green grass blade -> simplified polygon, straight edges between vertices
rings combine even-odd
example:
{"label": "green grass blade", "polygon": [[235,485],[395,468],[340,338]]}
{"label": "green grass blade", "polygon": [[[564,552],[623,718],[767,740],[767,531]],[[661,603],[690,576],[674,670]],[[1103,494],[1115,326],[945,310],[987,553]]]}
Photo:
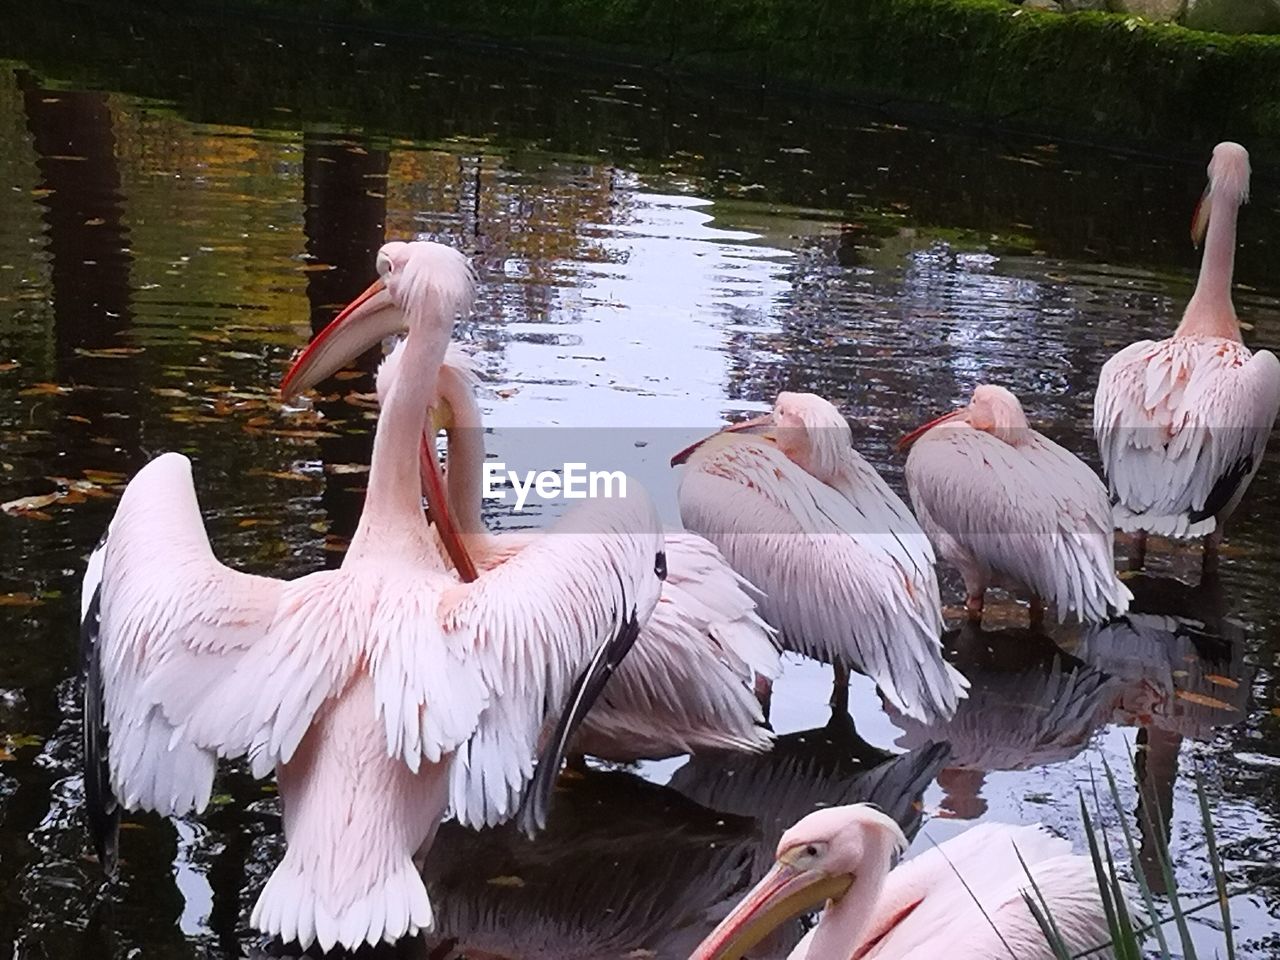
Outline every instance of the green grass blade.
{"label": "green grass blade", "polygon": [[[1073,960],[1072,955],[1057,929],[1048,912],[1048,907],[1037,889],[1036,893],[1040,898],[1040,904],[1025,889],[1022,894],[1024,901],[1040,928],[1047,942],[1054,954],[1055,960]],[[1033,879],[1033,889],[1035,888]]]}
{"label": "green grass blade", "polygon": [[[1020,851],[1015,844],[1015,853],[1028,879],[1039,905],[1043,908],[1044,920],[1048,925],[1051,936],[1047,937],[1049,943],[1056,953],[1070,958],[1070,954],[1064,939],[1053,915],[1052,911],[1035,878],[1025,861]],[[1040,923],[1040,915],[1033,909],[1033,914]],[[1024,891],[1024,899],[1028,899]]]}
{"label": "green grass blade", "polygon": [[[1199,960],[1186,920],[1187,915],[1181,905],[1177,892],[1176,879],[1173,872],[1172,862],[1165,836],[1166,825],[1158,802],[1154,797],[1144,796],[1140,785],[1139,793],[1145,815],[1148,810],[1154,817],[1154,827],[1156,854],[1165,882],[1171,914],[1177,928],[1185,960]],[[1148,823],[1152,825],[1152,817],[1148,815]]]}
{"label": "green grass blade", "polygon": [[[1109,933],[1114,946],[1120,947],[1123,940],[1105,871],[1092,819],[1088,811],[1083,791],[1079,795],[1081,819],[1084,829],[1097,881],[1099,894],[1105,913]],[[1118,960],[1126,960],[1121,956]]]}
{"label": "green grass blade", "polygon": [[1215,829],[1213,825],[1207,796],[1198,767],[1194,770],[1194,776],[1207,846],[1222,917],[1227,956],[1227,960],[1236,960],[1234,937],[1226,879],[1217,846]]}
{"label": "green grass blade", "polygon": [[1166,958],[1171,956],[1152,891],[1142,868],[1137,844],[1119,792],[1116,777],[1105,755],[1103,764],[1113,807],[1119,819],[1128,850],[1131,864],[1143,901],[1147,915],[1147,929],[1153,932],[1159,946],[1161,958]]}

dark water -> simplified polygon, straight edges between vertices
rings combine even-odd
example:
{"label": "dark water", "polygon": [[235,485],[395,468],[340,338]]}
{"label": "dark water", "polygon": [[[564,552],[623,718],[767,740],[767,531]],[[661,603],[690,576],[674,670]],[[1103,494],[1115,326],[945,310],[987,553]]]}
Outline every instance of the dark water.
{"label": "dark water", "polygon": [[[55,493],[60,498],[0,522],[0,952],[17,957],[246,957],[261,948],[247,914],[282,845],[274,790],[229,767],[209,813],[173,824],[140,815],[126,824],[121,880],[104,887],[82,834],[76,672],[77,579],[126,475],[165,449],[190,454],[212,539],[222,559],[252,571],[291,576],[336,563],[357,518],[372,424],[367,376],[347,380],[312,413],[283,412],[272,396],[289,355],[368,281],[373,252],[384,238],[429,234],[471,252],[483,282],[478,312],[464,327],[495,390],[483,401],[501,454],[504,432],[527,426],[626,429],[622,455],[674,521],[673,430],[692,436],[738,411],[764,409],[781,388],[821,392],[853,418],[858,447],[899,484],[901,461],[890,449],[903,427],[949,408],[985,379],[1013,388],[1036,424],[1092,461],[1088,421],[1097,368],[1121,344],[1172,329],[1195,276],[1187,226],[1211,144],[1194,144],[1195,161],[1122,157],[1097,150],[894,122],[894,118],[512,52],[278,24],[172,19],[37,4],[8,12],[0,41],[0,502]],[[1011,605],[994,610],[986,634],[951,633],[948,646],[975,685],[971,701],[948,728],[927,731],[886,716],[866,681],[854,681],[854,724],[827,724],[825,671],[791,662],[773,700],[780,747],[767,758],[676,760],[566,779],[549,834],[533,845],[503,831],[477,836],[445,828],[428,870],[442,931],[400,952],[411,957],[653,957],[680,960],[766,863],[779,830],[815,804],[874,798],[939,840],[976,818],[1042,821],[1080,840],[1077,795],[1110,761],[1149,870],[1152,823],[1168,822],[1180,885],[1194,896],[1210,888],[1193,779],[1198,772],[1214,809],[1247,958],[1271,957],[1279,946],[1280,709],[1275,689],[1280,465],[1273,450],[1239,514],[1218,581],[1200,585],[1197,552],[1165,544],[1134,587],[1139,615],[1102,630],[1058,629],[1054,642],[1028,634]],[[1272,271],[1280,241],[1280,182],[1256,156],[1252,205],[1242,213],[1237,300],[1250,344],[1273,346],[1280,331],[1280,290]],[[1204,914],[1197,936],[1213,943],[1212,914]],[[949,761],[928,743],[950,740]]]}

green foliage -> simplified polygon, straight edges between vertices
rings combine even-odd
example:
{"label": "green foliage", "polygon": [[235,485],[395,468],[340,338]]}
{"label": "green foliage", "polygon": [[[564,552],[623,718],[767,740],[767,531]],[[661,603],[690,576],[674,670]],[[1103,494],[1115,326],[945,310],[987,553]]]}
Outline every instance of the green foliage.
{"label": "green foliage", "polygon": [[[1217,845],[1215,831],[1204,786],[1197,772],[1196,786],[1207,851],[1214,878],[1215,896],[1209,901],[1187,907],[1177,892],[1171,857],[1165,839],[1165,827],[1158,809],[1154,811],[1156,822],[1152,824],[1157,858],[1168,893],[1168,916],[1161,916],[1138,859],[1138,851],[1111,765],[1103,759],[1108,791],[1108,800],[1122,828],[1131,863],[1149,923],[1145,923],[1132,913],[1129,893],[1117,869],[1110,840],[1095,823],[1101,822],[1102,802],[1095,782],[1092,814],[1082,790],[1080,796],[1081,817],[1109,929],[1110,941],[1075,955],[1061,934],[1050,905],[1041,893],[1024,861],[1023,865],[1033,887],[1023,897],[1058,960],[1114,955],[1117,960],[1140,960],[1147,955],[1166,960],[1198,960],[1188,923],[1190,915],[1217,905],[1222,916],[1225,960],[1236,960],[1227,884]],[[1176,927],[1181,953],[1173,954],[1163,928],[1171,923]],[[1154,934],[1155,949],[1144,955],[1141,940]]]}
{"label": "green foliage", "polygon": [[[318,0],[306,5],[307,16],[374,21],[432,33],[450,28],[506,38],[558,41],[580,56],[598,51],[690,68],[709,68],[748,79],[881,101],[906,100],[944,105],[978,119],[1018,127],[1130,141],[1154,139],[1196,145],[1231,138],[1252,142],[1280,139],[1280,37],[1217,35],[1113,14],[1081,13],[1068,16],[1023,9],[1004,0],[702,0],[696,4],[669,0]],[[255,8],[300,14],[296,0],[248,0]]]}

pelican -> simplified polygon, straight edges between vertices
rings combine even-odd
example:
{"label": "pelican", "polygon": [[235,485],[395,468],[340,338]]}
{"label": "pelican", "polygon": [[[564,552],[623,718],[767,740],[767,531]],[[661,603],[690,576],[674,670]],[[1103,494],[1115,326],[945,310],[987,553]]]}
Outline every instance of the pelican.
{"label": "pelican", "polygon": [[910,957],[979,960],[1016,956],[1017,960],[1053,960],[1056,956],[1022,896],[1032,886],[1028,870],[1074,954],[1109,943],[1108,925],[1091,860],[1071,853],[1070,844],[1040,827],[980,824],[891,870],[891,862],[906,849],[906,839],[895,821],[871,806],[858,804],[819,810],[798,822],[780,838],[774,867],[702,943],[689,960],[739,960],[772,929],[788,919],[826,903],[820,922],[790,954],[790,960],[885,960]]}
{"label": "pelican", "polygon": [[[187,459],[171,452],[151,461],[130,483],[85,576],[86,774],[99,855],[112,870],[118,807],[179,815],[208,805],[217,757],[248,756],[255,776],[277,773],[287,849],[252,910],[251,925],[286,942],[330,948],[390,942],[431,926],[434,914],[418,869],[450,801],[450,777],[459,750],[500,758],[496,781],[473,776],[472,791],[493,807],[509,809],[530,777],[547,710],[567,706],[543,752],[526,809],[530,827],[543,820],[566,741],[657,601],[664,558],[656,512],[644,495],[585,504],[570,532],[529,550],[526,566],[508,566],[465,584],[449,569],[423,514],[418,446],[455,316],[471,308],[474,286],[467,260],[447,247],[429,243],[388,243],[377,255],[378,279],[317,337],[286,378],[281,392],[290,397],[319,379],[332,354],[389,323],[409,327],[402,376],[390,392],[375,434],[365,507],[342,567],[287,582],[241,573],[216,561],[203,528]],[[449,517],[438,464],[431,458],[426,480],[445,547],[457,563],[464,553]]]}
{"label": "pelican", "polygon": [[925,721],[952,715],[968,684],[962,676],[941,658],[942,621],[933,550],[905,504],[853,448],[849,424],[832,404],[816,395],[783,392],[769,414],[728,427],[676,454],[671,465],[688,464],[678,488],[683,525],[714,542],[737,571],[765,592],[760,608],[766,621],[780,632],[784,647],[834,665],[836,678],[832,704],[838,711],[847,708],[847,669],[853,666],[872,678],[897,710]]}
{"label": "pelican", "polygon": [[995,585],[1031,592],[1031,625],[1042,623],[1046,601],[1054,604],[1060,620],[1073,614],[1082,622],[1098,622],[1126,610],[1131,596],[1114,571],[1110,504],[1102,483],[1083,461],[1030,427],[1017,398],[1002,386],[978,385],[968,406],[928,422],[903,438],[900,448],[913,445],[904,470],[909,496],[923,527],[943,558],[959,569],[965,582],[968,619],[980,622],[987,588]]}
{"label": "pelican", "polygon": [[[707,749],[758,751],[768,749],[773,739],[755,691],[768,688],[780,673],[779,652],[769,627],[757,616],[753,588],[736,574],[712,544],[691,533],[666,534],[667,577],[653,615],[643,625],[636,643],[581,726],[571,749],[616,762],[666,758]],[[483,418],[475,393],[479,382],[469,355],[452,344],[442,367],[425,442],[434,445],[434,426],[443,427],[447,442],[445,481],[450,514],[474,567],[485,572],[516,560],[527,547],[544,541],[543,532],[523,531],[491,534],[482,517],[482,474],[485,455]],[[404,348],[403,340],[383,361],[376,376],[379,396],[384,398],[399,374]]]}
{"label": "pelican", "polygon": [[1205,244],[1196,289],[1172,338],[1135,342],[1108,359],[1101,372],[1095,398],[1093,428],[1115,507],[1115,523],[1120,529],[1137,533],[1133,566],[1143,566],[1147,532],[1182,538],[1204,537],[1203,566],[1213,569],[1226,524],[1259,467],[1280,405],[1280,363],[1270,351],[1251,352],[1243,343],[1231,295],[1238,209],[1248,198],[1250,171],[1248,152],[1239,144],[1228,142],[1217,144],[1208,167],[1208,184],[1190,226],[1193,242]]}

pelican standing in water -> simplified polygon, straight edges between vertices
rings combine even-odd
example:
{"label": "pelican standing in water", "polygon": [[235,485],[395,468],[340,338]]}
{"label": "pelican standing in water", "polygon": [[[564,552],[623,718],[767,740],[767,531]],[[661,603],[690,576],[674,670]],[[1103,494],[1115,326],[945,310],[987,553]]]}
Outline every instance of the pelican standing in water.
{"label": "pelican standing in water", "polygon": [[253,926],[286,942],[351,948],[400,938],[432,925],[432,910],[418,867],[450,802],[450,773],[460,749],[499,758],[497,783],[475,777],[471,791],[493,807],[505,805],[527,785],[549,710],[568,704],[539,764],[528,808],[531,827],[543,818],[566,741],[657,601],[664,562],[656,512],[644,495],[585,504],[574,533],[529,549],[525,565],[508,565],[466,585],[449,568],[437,545],[442,541],[457,563],[465,557],[450,520],[437,461],[423,464],[440,541],[423,516],[418,446],[455,317],[471,307],[474,280],[463,256],[432,243],[389,243],[377,255],[378,280],[318,336],[285,379],[287,397],[314,383],[328,356],[389,321],[409,329],[403,360],[406,372],[389,393],[375,435],[365,507],[342,567],[287,582],[241,573],[217,562],[203,528],[187,458],[170,453],[153,460],[130,482],[84,581],[86,793],[91,825],[104,867],[113,871],[119,809],[146,809],[177,816],[208,805],[218,757],[249,756],[254,775],[277,774],[287,849],[251,912]]}
{"label": "pelican standing in water", "polygon": [[[774,738],[766,724],[756,690],[767,690],[780,672],[779,652],[769,627],[756,614],[755,590],[731,569],[712,543],[691,533],[666,534],[667,578],[654,614],[642,625],[639,638],[582,725],[570,749],[617,762],[665,758],[706,749],[767,750]],[[451,345],[440,373],[437,392],[424,441],[434,451],[434,427],[443,426],[447,440],[445,479],[450,514],[475,568],[484,572],[517,560],[528,546],[545,541],[547,531],[488,532],[482,516],[482,474],[485,455],[483,418],[474,393],[479,383],[467,354]],[[403,341],[385,358],[377,373],[378,394],[384,398],[400,374]],[[455,780],[461,782],[465,765],[455,768]]]}
{"label": "pelican standing in water", "polygon": [[1093,428],[1115,507],[1116,526],[1137,534],[1133,566],[1144,564],[1147,532],[1173,537],[1205,537],[1203,563],[1209,571],[1215,566],[1224,526],[1259,468],[1280,404],[1280,361],[1268,350],[1254,354],[1244,345],[1231,295],[1238,210],[1248,197],[1250,173],[1248,152],[1239,144],[1228,142],[1217,144],[1208,167],[1208,185],[1194,215],[1191,230],[1193,242],[1205,244],[1196,289],[1172,338],[1135,342],[1110,358],[1102,369],[1095,398]]}
{"label": "pelican standing in water", "polygon": [[847,709],[847,671],[851,666],[870,676],[897,710],[925,721],[952,716],[968,682],[943,659],[941,647],[942,620],[933,551],[908,508],[852,446],[850,426],[834,406],[816,395],[783,392],[769,414],[731,426],[675,455],[671,465],[688,464],[678,490],[683,524],[715,544],[738,572],[765,592],[761,607],[765,620],[781,633],[783,646],[835,666],[836,678],[832,704],[838,711]]}
{"label": "pelican standing in water", "polygon": [[966,586],[966,609],[970,620],[981,621],[986,590],[993,585],[1031,592],[1031,624],[1042,622],[1046,602],[1054,604],[1061,620],[1073,614],[1082,622],[1098,622],[1126,611],[1131,596],[1114,571],[1111,512],[1105,488],[1088,466],[1068,451],[1031,428],[1016,397],[1002,386],[978,385],[968,406],[933,420],[907,435],[899,446],[913,445],[904,470],[908,491],[920,522],[944,560],[959,568]]}
{"label": "pelican standing in water", "polygon": [[[1109,943],[1108,925],[1091,860],[1072,854],[1070,844],[1041,828],[992,823],[978,825],[891,870],[907,843],[896,822],[873,807],[859,804],[820,810],[802,819],[780,838],[775,865],[694,952],[689,960],[740,960],[781,922],[826,904],[819,923],[790,954],[790,960],[886,960],[906,958],[977,960],[1016,956],[1017,960],[1054,960],[1056,955],[1022,896],[1035,882],[1073,955]],[[1090,955],[1110,958],[1109,950]]]}

